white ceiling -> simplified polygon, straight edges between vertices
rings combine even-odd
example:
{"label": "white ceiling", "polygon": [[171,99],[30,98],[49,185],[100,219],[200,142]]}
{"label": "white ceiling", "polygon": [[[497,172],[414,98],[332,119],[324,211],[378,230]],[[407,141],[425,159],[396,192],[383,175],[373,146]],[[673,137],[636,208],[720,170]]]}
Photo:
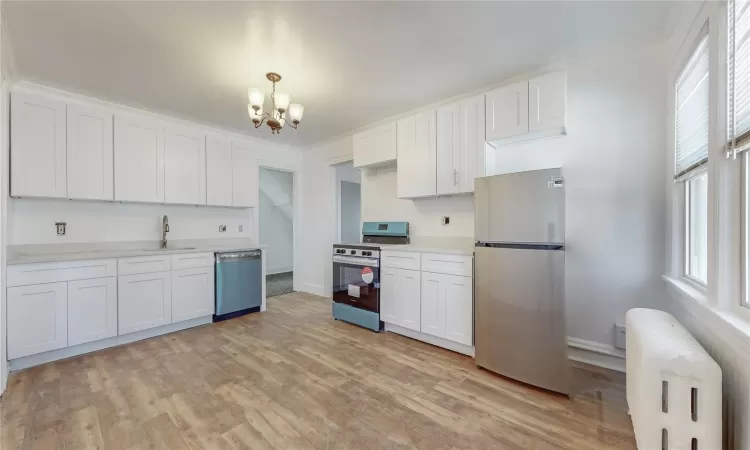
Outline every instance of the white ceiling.
{"label": "white ceiling", "polygon": [[[665,37],[665,23],[673,2],[637,1],[624,2],[568,1],[530,2],[260,2],[180,1],[158,2],[69,1],[37,2],[3,0],[2,5],[20,78],[136,107],[248,133],[293,145],[307,145],[339,135],[367,124],[488,85],[556,61]],[[277,89],[291,93],[292,102],[305,105],[305,115],[298,131],[284,129],[280,136],[271,136],[266,127],[253,131],[247,115],[246,88],[254,86],[270,92],[265,72],[276,71],[284,77]]]}

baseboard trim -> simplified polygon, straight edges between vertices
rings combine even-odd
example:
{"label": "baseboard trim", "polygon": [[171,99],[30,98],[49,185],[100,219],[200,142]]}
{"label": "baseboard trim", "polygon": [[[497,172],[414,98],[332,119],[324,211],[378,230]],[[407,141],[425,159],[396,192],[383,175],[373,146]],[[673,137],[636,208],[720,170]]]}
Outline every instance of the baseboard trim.
{"label": "baseboard trim", "polygon": [[419,332],[393,324],[385,323],[385,331],[392,332],[398,334],[436,346],[469,356],[474,357],[475,355],[475,349],[473,346],[469,346],[449,340]]}
{"label": "baseboard trim", "polygon": [[625,352],[612,346],[596,342],[584,340],[578,338],[568,337],[569,359],[575,361],[625,373]]}
{"label": "baseboard trim", "polygon": [[323,286],[317,285],[310,283],[301,283],[301,287],[300,291],[303,292],[324,297],[331,297],[325,294],[325,289]]}
{"label": "baseboard trim", "polygon": [[12,372],[32,367],[54,361],[68,358],[96,351],[131,343],[137,341],[171,333],[198,326],[212,323],[212,315],[207,316],[180,322],[105,339],[64,348],[42,353],[19,358],[9,361],[10,371]]}

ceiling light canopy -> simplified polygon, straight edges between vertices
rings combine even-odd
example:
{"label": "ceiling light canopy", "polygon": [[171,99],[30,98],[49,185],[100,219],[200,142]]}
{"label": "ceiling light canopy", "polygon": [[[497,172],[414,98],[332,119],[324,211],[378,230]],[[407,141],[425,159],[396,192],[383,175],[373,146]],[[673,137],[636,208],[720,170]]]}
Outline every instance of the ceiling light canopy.
{"label": "ceiling light canopy", "polygon": [[256,128],[260,127],[264,121],[268,124],[273,134],[278,134],[281,130],[285,123],[296,130],[304,111],[304,107],[299,104],[290,104],[290,94],[276,91],[276,83],[281,80],[281,75],[271,72],[266,74],[267,79],[272,82],[272,89],[271,98],[272,110],[267,113],[263,113],[264,93],[258,89],[252,88],[248,90],[248,99],[249,97],[248,112],[250,117]]}

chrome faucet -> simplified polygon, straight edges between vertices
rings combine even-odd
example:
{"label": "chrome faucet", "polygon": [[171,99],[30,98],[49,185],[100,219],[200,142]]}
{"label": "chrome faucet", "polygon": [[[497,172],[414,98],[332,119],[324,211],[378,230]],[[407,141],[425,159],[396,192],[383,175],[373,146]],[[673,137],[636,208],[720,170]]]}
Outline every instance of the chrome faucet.
{"label": "chrome faucet", "polygon": [[166,250],[167,246],[167,234],[169,231],[169,227],[167,214],[163,216],[162,225],[162,233],[161,248]]}

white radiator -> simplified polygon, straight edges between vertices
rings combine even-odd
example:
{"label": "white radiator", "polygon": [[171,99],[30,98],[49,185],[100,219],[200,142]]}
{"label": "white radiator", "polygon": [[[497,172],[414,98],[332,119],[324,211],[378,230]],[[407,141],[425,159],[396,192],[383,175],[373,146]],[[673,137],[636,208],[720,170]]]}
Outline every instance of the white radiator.
{"label": "white radiator", "polygon": [[720,367],[676,319],[668,313],[647,309],[633,309],[626,314],[627,340],[626,376],[627,382],[627,399],[639,450],[718,450],[722,448],[721,434],[722,402],[722,376]]}

